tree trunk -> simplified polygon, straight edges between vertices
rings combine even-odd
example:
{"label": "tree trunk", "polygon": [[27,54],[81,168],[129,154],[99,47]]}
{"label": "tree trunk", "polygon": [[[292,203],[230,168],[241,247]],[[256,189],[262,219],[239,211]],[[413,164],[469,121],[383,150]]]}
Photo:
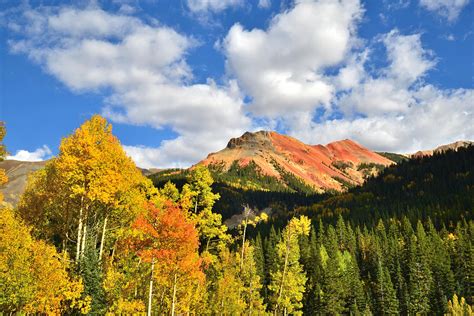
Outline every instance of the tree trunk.
{"label": "tree trunk", "polygon": [[106,230],[107,220],[107,218],[108,220],[107,215],[104,220],[103,229],[102,231],[101,242],[99,254],[99,262],[101,262],[105,239]]}
{"label": "tree trunk", "polygon": [[153,281],[154,263],[154,257],[152,260],[151,273],[149,287],[148,303],[147,316],[151,316],[152,299],[153,285]]}
{"label": "tree trunk", "polygon": [[246,231],[248,222],[248,218],[246,215],[245,221],[243,233],[242,246],[240,262],[240,271],[242,271],[244,259],[244,251],[245,247]]}
{"label": "tree trunk", "polygon": [[66,234],[66,240],[65,238],[62,242],[62,255],[63,259],[62,260],[64,265],[66,262],[66,255],[67,239],[67,232]]}
{"label": "tree trunk", "polygon": [[114,244],[112,250],[112,252],[111,256],[110,261],[113,262],[116,248],[117,241],[115,239]]}
{"label": "tree trunk", "polygon": [[174,316],[175,314],[176,296],[177,278],[177,272],[175,272],[174,277],[173,289],[172,304],[172,311],[171,315]]}
{"label": "tree trunk", "polygon": [[205,247],[206,253],[208,251],[210,242],[210,238],[208,238],[206,244],[206,249]]}
{"label": "tree trunk", "polygon": [[76,263],[79,263],[80,254],[81,250],[82,232],[82,214],[83,212],[82,207],[81,205],[79,216],[78,233],[77,237],[76,256]]}
{"label": "tree trunk", "polygon": [[197,214],[198,201],[198,197],[199,197],[197,194],[196,199],[194,213]]}
{"label": "tree trunk", "polygon": [[83,226],[82,242],[80,254],[80,258],[82,259],[84,257],[84,253],[86,245],[87,231],[87,225],[85,222]]}

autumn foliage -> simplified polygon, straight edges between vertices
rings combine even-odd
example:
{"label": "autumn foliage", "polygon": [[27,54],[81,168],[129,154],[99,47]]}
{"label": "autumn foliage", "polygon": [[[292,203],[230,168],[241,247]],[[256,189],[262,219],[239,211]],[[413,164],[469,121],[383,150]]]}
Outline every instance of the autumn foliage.
{"label": "autumn foliage", "polygon": [[0,214],[0,310],[4,312],[17,312],[22,311],[37,314],[63,314],[73,310],[88,313],[90,298],[82,296],[83,284],[80,279],[69,277],[68,272],[69,266],[67,258],[61,257],[53,246],[47,244],[43,241],[32,238],[27,227],[15,217],[12,211],[8,209],[1,209]]}
{"label": "autumn foliage", "polygon": [[199,241],[197,232],[193,223],[186,216],[185,212],[181,210],[178,206],[170,202],[166,202],[163,207],[157,207],[151,203],[148,204],[144,213],[140,214],[132,225],[132,235],[127,241],[130,247],[143,261],[154,264],[154,269],[157,271],[156,278],[158,284],[164,286],[176,287],[178,292],[182,292],[181,295],[182,310],[188,310],[190,302],[187,294],[191,293],[192,288],[203,284],[204,279],[204,275],[201,269],[201,261],[198,254]]}

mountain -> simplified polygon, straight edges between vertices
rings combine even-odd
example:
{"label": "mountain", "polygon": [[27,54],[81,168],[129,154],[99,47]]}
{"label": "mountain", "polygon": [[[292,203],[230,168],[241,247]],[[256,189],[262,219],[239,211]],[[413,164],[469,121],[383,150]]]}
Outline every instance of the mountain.
{"label": "mountain", "polygon": [[[240,137],[231,139],[225,148],[218,152],[209,154],[207,158],[199,163],[208,167],[218,173],[224,174],[233,172],[235,168],[246,169],[249,165],[261,175],[275,179],[293,190],[292,183],[300,181],[302,186],[311,187],[315,192],[334,191],[342,191],[350,187],[362,184],[368,176],[374,174],[393,163],[393,161],[362,146],[353,141],[347,139],[323,145],[309,145],[289,136],[267,131],[247,132]],[[235,177],[241,184],[242,180]]]}
{"label": "mountain", "polygon": [[452,143],[440,146],[434,149],[430,150],[419,151],[410,155],[409,154],[410,158],[419,158],[425,156],[431,156],[434,154],[438,154],[451,150],[457,151],[460,147],[461,148],[467,147],[474,144],[474,142],[470,141],[457,141]]}
{"label": "mountain", "polygon": [[8,177],[8,182],[1,190],[4,195],[5,202],[15,206],[18,201],[20,196],[24,191],[26,187],[27,179],[29,174],[45,166],[46,161],[33,162],[12,160],[5,160],[0,162],[0,168],[5,169],[6,173]]}
{"label": "mountain", "polygon": [[389,152],[376,152],[380,155],[398,164],[399,163],[403,161],[405,161],[409,159],[408,155],[395,153]]}

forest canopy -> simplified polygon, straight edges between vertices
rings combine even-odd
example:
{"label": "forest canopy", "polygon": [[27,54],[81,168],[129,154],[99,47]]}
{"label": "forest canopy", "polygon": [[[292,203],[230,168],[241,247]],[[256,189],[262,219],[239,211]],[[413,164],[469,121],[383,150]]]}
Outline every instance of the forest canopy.
{"label": "forest canopy", "polygon": [[[2,206],[0,214],[0,309],[2,313],[56,314],[265,315],[363,314],[370,315],[401,314],[432,314],[471,315],[473,302],[474,224],[472,217],[474,189],[473,173],[474,147],[460,149],[426,158],[404,161],[383,171],[376,177],[369,178],[366,184],[339,195],[314,197],[303,195],[291,200],[292,195],[270,192],[273,202],[279,202],[279,211],[268,218],[253,205],[241,200],[219,204],[223,197],[215,189],[215,171],[199,165],[187,172],[177,185],[170,181],[154,186],[151,180],[143,176],[112,133],[112,126],[97,114],[61,141],[58,155],[31,176],[17,209]],[[231,231],[223,223],[222,204],[235,214],[244,210],[241,224]],[[248,173],[236,169],[225,176],[238,178]],[[241,189],[237,195],[255,194]],[[0,142],[6,132],[0,125]],[[8,180],[0,170],[0,182]],[[249,179],[242,178],[241,183],[250,186]],[[0,158],[6,152],[1,144]]]}

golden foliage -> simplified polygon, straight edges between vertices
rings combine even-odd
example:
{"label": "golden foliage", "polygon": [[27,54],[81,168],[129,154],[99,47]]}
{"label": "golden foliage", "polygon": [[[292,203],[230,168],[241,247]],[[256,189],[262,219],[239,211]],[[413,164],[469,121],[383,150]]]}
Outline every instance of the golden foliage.
{"label": "golden foliage", "polygon": [[28,229],[20,220],[16,219],[12,211],[8,209],[3,209],[0,214],[0,309],[4,311],[33,313],[56,314],[61,314],[70,309],[75,309],[87,314],[89,309],[90,299],[82,297],[83,287],[82,281],[71,279],[68,275],[68,260],[67,255],[61,258],[54,247],[49,245],[42,241],[38,241],[32,238]]}

